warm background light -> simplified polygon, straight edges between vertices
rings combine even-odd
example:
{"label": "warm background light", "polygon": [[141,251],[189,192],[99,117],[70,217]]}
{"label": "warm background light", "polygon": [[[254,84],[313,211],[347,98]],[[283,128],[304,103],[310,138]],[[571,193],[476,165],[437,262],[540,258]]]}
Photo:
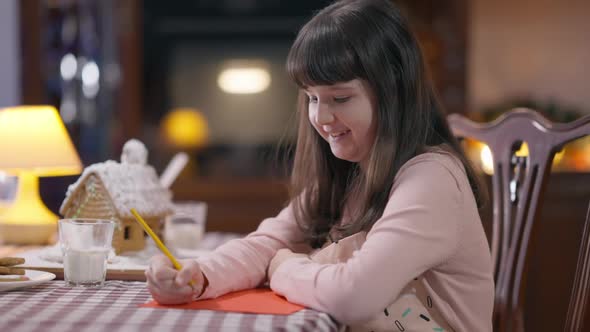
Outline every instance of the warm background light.
{"label": "warm background light", "polygon": [[240,94],[250,94],[259,93],[267,89],[271,82],[271,77],[266,65],[259,61],[255,61],[250,63],[241,61],[236,63],[235,61],[229,63],[225,69],[220,74],[218,78],[218,84],[221,89],[227,93]]}
{"label": "warm background light", "polygon": [[163,134],[168,143],[178,148],[186,149],[203,147],[207,142],[209,135],[207,121],[203,114],[195,109],[189,108],[177,108],[169,112],[162,121],[162,126]]}
{"label": "warm background light", "polygon": [[493,174],[493,157],[490,148],[486,145],[485,144],[481,150],[480,155],[480,156],[482,164],[482,168],[485,173],[490,175]]}
{"label": "warm background light", "polygon": [[[493,174],[493,157],[490,148],[486,145],[480,143],[481,150],[480,153],[481,162],[483,170],[486,174],[491,175]],[[528,145],[525,141],[517,152],[516,150],[515,155],[521,157],[526,157],[529,153]],[[565,149],[563,149],[555,154],[553,161],[553,166],[558,165],[563,158]]]}

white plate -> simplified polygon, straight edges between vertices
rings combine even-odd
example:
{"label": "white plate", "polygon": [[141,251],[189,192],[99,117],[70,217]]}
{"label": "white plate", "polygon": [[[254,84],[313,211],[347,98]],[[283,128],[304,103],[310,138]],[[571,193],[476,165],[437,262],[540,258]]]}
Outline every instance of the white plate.
{"label": "white plate", "polygon": [[25,270],[25,275],[31,280],[21,281],[14,281],[6,282],[0,281],[0,292],[18,288],[34,286],[40,284],[50,281],[56,278],[55,274],[47,272],[34,270]]}

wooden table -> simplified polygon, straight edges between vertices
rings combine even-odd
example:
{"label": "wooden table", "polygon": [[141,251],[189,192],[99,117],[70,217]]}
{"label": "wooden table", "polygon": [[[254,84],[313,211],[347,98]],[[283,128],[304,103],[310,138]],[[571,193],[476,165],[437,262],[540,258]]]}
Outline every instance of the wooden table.
{"label": "wooden table", "polygon": [[32,245],[28,246],[6,245],[1,245],[0,243],[0,257],[13,256],[23,252],[39,249],[42,247],[40,246],[34,246]]}
{"label": "wooden table", "polygon": [[[45,247],[34,245],[23,246],[13,245],[0,245],[0,257],[15,256],[20,257],[24,257],[26,261],[23,267],[35,270],[45,271],[55,274],[58,279],[63,279],[63,268],[61,264],[53,262],[48,262],[39,258],[39,252]],[[145,281],[144,271],[147,266],[147,257],[146,259],[145,266],[136,264],[129,266],[124,266],[116,262],[108,265],[106,279],[111,280]],[[220,245],[232,239],[238,238],[242,236],[241,234],[220,232],[207,232],[202,238],[197,249],[201,251],[208,251],[213,250]],[[150,255],[159,253],[152,241],[148,241],[148,245],[152,245],[154,247],[146,248],[149,252],[146,254]],[[196,256],[181,256],[178,258],[191,258]]]}

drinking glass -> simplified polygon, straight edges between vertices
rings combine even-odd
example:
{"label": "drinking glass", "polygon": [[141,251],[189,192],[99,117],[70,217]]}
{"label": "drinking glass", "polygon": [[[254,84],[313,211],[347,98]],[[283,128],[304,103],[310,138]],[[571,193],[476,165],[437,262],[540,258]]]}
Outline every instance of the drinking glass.
{"label": "drinking glass", "polygon": [[103,285],[105,280],[107,267],[107,261],[108,255],[112,247],[112,241],[115,224],[115,222],[110,220],[90,219],[63,219],[58,221],[59,229],[59,240],[63,256],[64,272],[64,279],[67,286],[99,287]]}
{"label": "drinking glass", "polygon": [[190,202],[174,203],[174,213],[166,218],[164,230],[164,239],[166,243],[175,249],[184,249],[193,250],[198,249],[201,240],[204,234],[205,228],[207,208],[206,202]]}

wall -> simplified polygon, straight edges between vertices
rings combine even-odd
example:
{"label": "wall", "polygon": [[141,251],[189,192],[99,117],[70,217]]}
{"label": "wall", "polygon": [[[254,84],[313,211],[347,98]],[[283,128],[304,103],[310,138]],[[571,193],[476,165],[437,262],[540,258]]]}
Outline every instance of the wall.
{"label": "wall", "polygon": [[[174,49],[170,63],[170,75],[169,88],[172,107],[193,107],[199,109],[207,118],[210,131],[210,142],[214,144],[247,145],[266,144],[275,144],[288,129],[294,130],[292,115],[296,108],[297,91],[295,85],[288,79],[284,65],[290,45],[290,41],[260,42],[245,39],[245,41],[219,41],[197,42],[181,44]],[[258,94],[244,95],[229,94],[222,91],[217,84],[217,79],[225,61],[236,59],[260,59],[268,63],[271,77],[271,84],[268,89]]]}
{"label": "wall", "polygon": [[19,57],[19,19],[18,0],[2,0],[0,3],[0,107],[16,105],[20,103],[20,76],[19,71],[20,66]]}
{"label": "wall", "polygon": [[[19,63],[18,58],[19,53],[18,12],[17,0],[4,0],[0,2],[0,107],[11,106],[19,104],[20,99]],[[0,201],[12,199],[16,182],[14,178],[8,177],[4,173],[0,172]]]}
{"label": "wall", "polygon": [[580,108],[590,114],[590,21],[587,16],[590,11],[590,0],[474,0],[470,2],[471,8],[468,53],[468,103],[472,110],[478,110],[482,107],[500,102],[508,98],[518,96],[529,96],[544,101],[554,99],[568,106]]}

